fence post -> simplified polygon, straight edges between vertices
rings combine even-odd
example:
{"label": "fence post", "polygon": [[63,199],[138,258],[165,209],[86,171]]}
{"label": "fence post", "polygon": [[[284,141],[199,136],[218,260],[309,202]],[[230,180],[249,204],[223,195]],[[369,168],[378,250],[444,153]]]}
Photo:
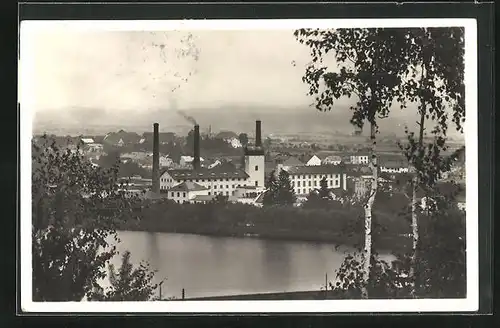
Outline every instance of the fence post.
{"label": "fence post", "polygon": [[186,289],[182,288],[182,300],[186,299],[185,298],[185,290]]}

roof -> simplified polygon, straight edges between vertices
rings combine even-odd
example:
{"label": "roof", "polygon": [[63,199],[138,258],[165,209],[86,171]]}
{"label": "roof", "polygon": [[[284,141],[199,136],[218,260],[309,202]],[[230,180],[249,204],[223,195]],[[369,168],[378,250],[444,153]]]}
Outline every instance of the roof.
{"label": "roof", "polygon": [[181,179],[209,179],[232,178],[241,178],[245,179],[249,177],[247,173],[234,167],[231,168],[227,166],[222,167],[221,165],[211,169],[205,168],[201,168],[196,170],[188,169],[170,169],[163,171],[161,175],[162,175],[166,172],[174,179],[178,180]]}
{"label": "roof", "polygon": [[314,158],[320,159],[320,157],[316,155],[312,155],[314,156],[311,156],[309,160],[313,159]]}
{"label": "roof", "polygon": [[291,156],[283,162],[283,165],[286,166],[295,166],[304,165],[298,158]]}
{"label": "roof", "polygon": [[217,196],[215,195],[197,195],[190,200],[192,201],[211,201]]}
{"label": "roof", "polygon": [[403,161],[388,160],[388,161],[381,162],[379,166],[381,167],[392,168],[403,168],[408,167],[408,163],[406,163]]}
{"label": "roof", "polygon": [[344,170],[341,168],[335,165],[319,165],[317,166],[298,166],[289,168],[287,171],[290,175],[305,174],[338,174],[343,172]]}
{"label": "roof", "polygon": [[192,191],[198,191],[207,190],[209,189],[205,187],[193,182],[188,182],[190,181],[186,182],[183,182],[170,188],[169,191],[183,191],[187,192]]}
{"label": "roof", "polygon": [[325,161],[340,161],[342,160],[341,156],[335,155],[329,155],[331,156],[327,156],[324,160]]}

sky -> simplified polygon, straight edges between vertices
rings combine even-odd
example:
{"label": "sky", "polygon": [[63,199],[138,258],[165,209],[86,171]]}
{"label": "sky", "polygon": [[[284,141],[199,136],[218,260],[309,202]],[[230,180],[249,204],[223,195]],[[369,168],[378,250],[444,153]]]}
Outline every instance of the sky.
{"label": "sky", "polygon": [[[26,62],[30,68],[29,80],[22,83],[30,86],[30,105],[35,116],[35,121],[45,120],[55,124],[105,125],[111,122],[125,127],[134,125],[142,114],[143,120],[149,125],[150,121],[169,114],[178,117],[172,120],[184,120],[177,114],[180,109],[187,113],[203,110],[208,112],[210,120],[217,120],[217,115],[231,116],[232,112],[241,111],[264,110],[268,112],[286,110],[307,112],[314,101],[313,97],[307,95],[308,87],[302,80],[307,65],[311,60],[308,47],[299,43],[293,35],[294,30],[203,30],[154,32],[148,31],[113,31],[58,28],[37,30],[23,40],[23,33],[21,28],[21,45],[29,44],[29,54],[24,56],[21,48],[21,67]],[[393,110],[389,118],[405,121],[412,126],[417,120],[416,111]],[[336,106],[348,108],[356,100],[346,98],[336,99]],[[335,124],[335,117],[317,117],[319,123],[326,119]],[[333,59],[327,63],[333,70],[336,64]],[[225,122],[225,127],[232,124],[230,116]],[[349,124],[349,114],[345,114],[345,124]],[[397,125],[404,129],[399,121]]]}
{"label": "sky", "polygon": [[[199,52],[197,61],[193,56],[178,58],[174,49],[179,47],[181,40],[186,39],[187,32],[165,32],[154,35],[150,32],[96,32],[68,31],[40,32],[34,40],[35,61],[34,68],[35,111],[38,112],[76,107],[102,108],[118,114],[123,110],[145,110],[157,108],[171,108],[187,110],[191,108],[212,108],[232,104],[273,107],[306,106],[312,101],[306,94],[308,88],[301,80],[305,65],[310,60],[308,49],[294,39],[293,30],[261,31],[192,31],[192,40]],[[165,48],[161,49],[161,44],[166,44]],[[190,78],[186,83],[182,78]],[[178,89],[171,91],[178,84]]]}

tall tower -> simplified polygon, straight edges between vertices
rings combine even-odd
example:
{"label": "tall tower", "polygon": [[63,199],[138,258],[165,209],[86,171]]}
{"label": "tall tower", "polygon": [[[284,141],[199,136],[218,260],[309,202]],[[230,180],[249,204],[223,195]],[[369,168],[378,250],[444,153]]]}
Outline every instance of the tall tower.
{"label": "tall tower", "polygon": [[261,131],[261,121],[257,119],[256,124],[256,128],[255,147],[247,146],[245,149],[245,154],[244,167],[245,171],[249,176],[249,181],[252,186],[264,187],[265,183],[265,154],[264,150],[262,146]]}
{"label": "tall tower", "polygon": [[160,192],[160,183],[159,160],[159,124],[154,122],[153,127],[153,157],[152,180],[152,190],[155,194]]}

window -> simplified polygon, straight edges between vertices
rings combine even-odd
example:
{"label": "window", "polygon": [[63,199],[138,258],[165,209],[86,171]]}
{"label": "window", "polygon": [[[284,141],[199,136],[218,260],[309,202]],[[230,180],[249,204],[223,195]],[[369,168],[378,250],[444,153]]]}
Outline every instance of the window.
{"label": "window", "polygon": [[180,197],[180,192],[177,192],[177,197]]}
{"label": "window", "polygon": [[332,182],[333,181],[329,180],[328,185],[331,186],[332,186]]}
{"label": "window", "polygon": [[211,192],[208,192],[209,197],[211,194]]}
{"label": "window", "polygon": [[171,192],[171,196],[174,197],[174,192]]}
{"label": "window", "polygon": [[186,197],[186,192],[183,192],[183,197]]}
{"label": "window", "polygon": [[300,187],[301,186],[301,182],[299,181],[297,181],[297,186]]}
{"label": "window", "polygon": [[294,182],[291,182],[291,186],[294,187]]}
{"label": "window", "polygon": [[255,166],[255,171],[258,171],[258,165]]}
{"label": "window", "polygon": [[314,186],[317,186],[317,181],[314,181]]}
{"label": "window", "polygon": [[226,188],[229,188],[229,185],[226,185]]}
{"label": "window", "polygon": [[307,193],[306,192],[305,188],[304,190],[303,188],[303,194]]}
{"label": "window", "polygon": [[309,188],[311,185],[311,181],[308,181]]}
{"label": "window", "polygon": [[229,196],[229,191],[226,191],[226,195]]}
{"label": "window", "polygon": [[258,186],[258,181],[255,181],[255,186]]}
{"label": "window", "polygon": [[213,189],[217,189],[217,185],[212,186],[215,188]]}

